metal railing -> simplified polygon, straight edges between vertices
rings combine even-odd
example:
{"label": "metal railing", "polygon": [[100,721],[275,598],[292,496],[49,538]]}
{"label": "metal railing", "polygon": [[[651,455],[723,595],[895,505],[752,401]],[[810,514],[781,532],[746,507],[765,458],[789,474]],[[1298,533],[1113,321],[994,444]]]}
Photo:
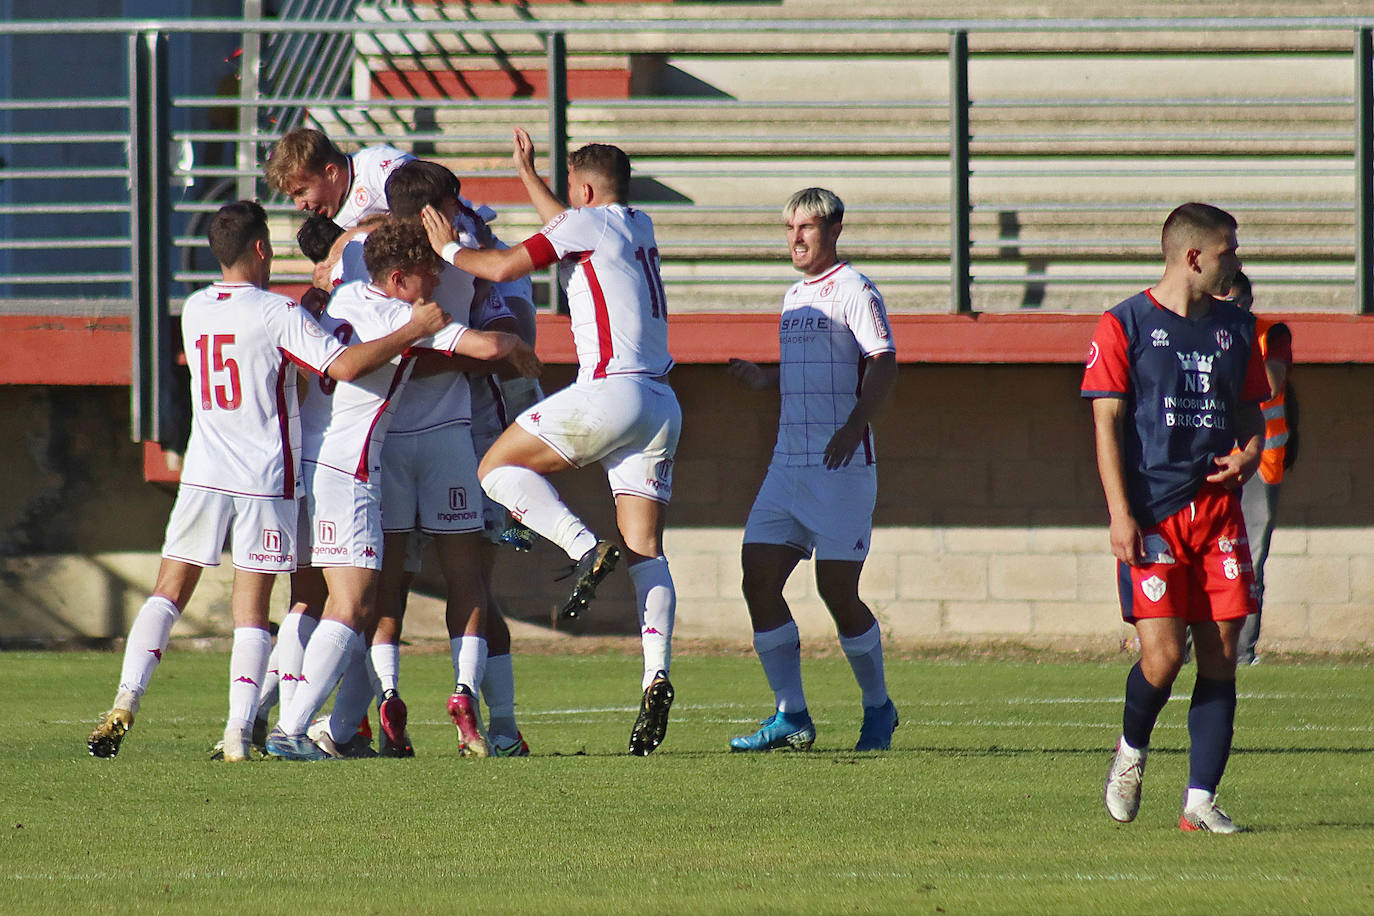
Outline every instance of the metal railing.
{"label": "metal railing", "polygon": [[[790,275],[775,233],[779,189],[823,179],[849,189],[846,240],[886,291],[894,311],[928,309],[947,287],[947,310],[1038,307],[1049,290],[1120,289],[1155,278],[1158,217],[1182,187],[1215,180],[1223,190],[1209,197],[1258,229],[1242,238],[1269,287],[1328,302],[1327,310],[1374,312],[1374,18],[954,21],[618,20],[614,34],[792,35],[910,36],[925,43],[908,54],[876,49],[871,57],[897,65],[912,58],[946,68],[946,87],[868,99],[842,85],[799,86],[794,98],[569,97],[579,52],[607,27],[600,21],[265,21],[250,15],[261,6],[250,0],[245,20],[0,22],[0,42],[44,36],[92,36],[124,47],[123,82],[110,95],[0,99],[0,310],[131,312],[137,329],[135,438],[157,437],[157,383],[169,347],[168,318],[186,290],[216,273],[202,241],[204,219],[230,197],[266,197],[277,225],[289,223],[290,206],[270,197],[260,175],[265,151],[284,129],[303,123],[321,125],[347,145],[385,141],[455,163],[464,181],[513,176],[501,163],[512,117],[543,119],[535,138],[548,153],[550,182],[561,189],[568,144],[588,138],[619,142],[632,152],[659,224],[669,293],[729,306]],[[985,35],[1206,32],[1254,32],[1327,34],[1324,58],[1349,55],[1352,92],[1301,91],[1280,95],[1077,92],[1059,99],[980,91],[970,39]],[[537,36],[548,90],[539,98],[359,98],[341,94],[360,62],[359,47],[399,47],[406,66],[458,67],[463,62],[441,46],[457,32],[477,52],[496,53],[505,38]],[[241,73],[229,91],[208,92],[173,66],[168,42],[218,36],[243,48]],[[536,228],[532,211],[516,205],[498,227],[503,234]],[[302,265],[286,258],[277,280],[304,280]],[[298,4],[327,18],[354,4]],[[815,135],[815,122],[841,119],[836,138]],[[1138,122],[1143,107],[1161,124],[1185,126],[1153,131]],[[85,110],[100,128],[66,128]],[[32,154],[46,147],[63,151],[54,162]],[[380,66],[400,66],[395,54],[375,57]],[[945,36],[945,50],[932,50],[931,36]],[[1213,122],[1194,112],[1231,113]]]}

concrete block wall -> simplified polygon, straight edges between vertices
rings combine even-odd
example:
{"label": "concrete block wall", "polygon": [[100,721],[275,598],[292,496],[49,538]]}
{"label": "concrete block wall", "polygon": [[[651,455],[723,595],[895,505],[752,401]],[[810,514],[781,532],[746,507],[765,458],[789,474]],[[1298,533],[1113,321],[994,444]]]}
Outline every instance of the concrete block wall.
{"label": "concrete block wall", "polygon": [[[894,642],[913,644],[1012,642],[1061,648],[1110,648],[1131,635],[1119,618],[1087,405],[1078,399],[1078,366],[904,366],[895,397],[877,428],[880,492],[873,546],[860,589]],[[139,452],[127,439],[127,396],[121,389],[0,389],[0,415],[17,431],[4,448],[11,481],[0,500],[0,643],[36,637],[122,637],[153,579],[171,492],[137,480]],[[1374,649],[1374,489],[1366,457],[1374,451],[1374,366],[1298,366],[1303,409],[1302,456],[1284,492],[1270,559],[1263,649],[1328,651]],[[749,621],[739,592],[742,523],[765,470],[775,431],[777,396],[743,391],[716,365],[691,365],[673,372],[685,419],[666,545],[678,590],[678,634],[747,646]],[[502,553],[495,590],[521,635],[547,631],[549,612],[566,593],[553,577],[568,561],[543,543],[531,554]],[[176,635],[213,635],[228,632],[228,565],[207,575]],[[599,468],[562,474],[556,482],[571,506],[599,532],[613,531],[612,504]],[[577,632],[596,634],[637,632],[628,576],[615,573]],[[833,630],[805,563],[799,566],[786,592],[809,646],[831,645]],[[414,593],[408,631],[417,638],[443,635],[440,584],[430,562]],[[550,367],[547,382],[555,389],[571,378],[567,367]],[[286,583],[280,583],[273,603],[286,607]]]}

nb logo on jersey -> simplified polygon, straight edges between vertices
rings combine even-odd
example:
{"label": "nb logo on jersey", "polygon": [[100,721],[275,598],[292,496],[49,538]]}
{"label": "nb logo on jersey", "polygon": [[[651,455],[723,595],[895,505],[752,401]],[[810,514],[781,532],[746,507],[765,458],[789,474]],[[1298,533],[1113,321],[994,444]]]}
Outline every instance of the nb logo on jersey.
{"label": "nb logo on jersey", "polygon": [[467,506],[466,492],[464,487],[454,487],[449,489],[449,499],[450,509],[455,510],[465,510]]}
{"label": "nb logo on jersey", "polygon": [[1169,338],[1167,330],[1160,328],[1152,331],[1151,335],[1153,346],[1157,348],[1169,346]]}
{"label": "nb logo on jersey", "polygon": [[282,544],[282,535],[280,530],[270,529],[265,529],[262,534],[262,550],[269,553],[280,553]]}
{"label": "nb logo on jersey", "polygon": [[1214,356],[1205,356],[1195,351],[1190,354],[1177,353],[1184,373],[1185,391],[1192,393],[1205,393],[1211,391],[1210,376],[1213,369]]}
{"label": "nb logo on jersey", "polygon": [[331,545],[335,543],[336,537],[336,528],[333,522],[321,520],[318,524],[318,539],[321,544]]}

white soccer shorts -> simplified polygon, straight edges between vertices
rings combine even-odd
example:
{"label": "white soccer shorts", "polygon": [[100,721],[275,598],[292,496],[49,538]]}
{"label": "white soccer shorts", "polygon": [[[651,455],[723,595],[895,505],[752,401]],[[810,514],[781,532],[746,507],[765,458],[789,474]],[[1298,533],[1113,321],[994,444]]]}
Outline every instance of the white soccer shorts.
{"label": "white soccer shorts", "polygon": [[418,528],[427,534],[447,534],[477,532],[482,528],[482,492],[477,475],[477,462],[469,426],[456,423],[419,433],[387,436],[382,453],[382,523],[387,534]]}
{"label": "white soccer shorts", "polygon": [[272,499],[244,497],[184,486],[179,491],[167,524],[162,557],[203,567],[219,567],[226,536],[232,528],[231,550],[234,568],[265,573],[293,572],[296,568],[298,500],[294,499]]}
{"label": "white soccer shorts", "polygon": [[667,503],[672,493],[672,467],[681,429],[681,410],[671,386],[642,376],[624,375],[575,383],[522,412],[515,422],[546,443],[576,468],[600,461],[606,472],[612,494],[637,496]]}
{"label": "white soccer shorts", "polygon": [[876,465],[854,466],[830,470],[820,466],[791,467],[771,465],[748,516],[743,542],[792,546],[809,558],[814,550],[817,560],[863,561],[867,556],[871,541],[872,519],[877,489]]}
{"label": "white soccer shorts", "polygon": [[381,523],[380,486],[374,482],[362,482],[353,475],[306,460],[302,465],[306,493],[301,504],[299,534],[302,564],[314,567],[351,567],[380,570],[383,552],[383,535]]}

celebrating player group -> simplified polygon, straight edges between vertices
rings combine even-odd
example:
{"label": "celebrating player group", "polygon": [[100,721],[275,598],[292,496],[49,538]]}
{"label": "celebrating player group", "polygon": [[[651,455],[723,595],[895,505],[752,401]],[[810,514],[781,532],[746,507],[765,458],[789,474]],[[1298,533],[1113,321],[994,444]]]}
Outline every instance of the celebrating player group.
{"label": "celebrating player group", "polygon": [[[502,243],[487,225],[496,214],[461,197],[459,179],[444,166],[380,145],[347,156],[317,130],[293,130],[276,144],[265,168],[269,184],[310,214],[297,238],[316,266],[314,285],[299,303],[268,291],[273,251],[263,208],[245,200],[221,208],[208,232],[223,278],[186,300],[181,328],[192,379],[194,424],[155,586],[131,627],[115,699],[87,740],[92,756],[116,756],[203,568],[217,565],[228,535],[234,566],[228,720],[217,755],[244,762],[257,752],[292,760],[414,754],[401,693],[399,641],[407,592],[423,546],[432,540],[444,579],[455,688],[445,703],[464,756],[523,756],[531,750],[516,721],[509,631],[489,595],[498,545],[543,537],[568,554],[573,585],[554,622],[583,614],[601,582],[623,563],[634,588],[643,650],[640,711],[629,733],[628,752],[647,756],[664,741],[675,693],[670,677],[677,590],[662,546],[683,414],[671,386],[667,303],[652,219],[629,203],[630,160],[618,147],[593,143],[569,155],[566,205],[536,172],[530,136],[514,130],[513,163],[544,228],[517,245]],[[1215,207],[1185,204],[1164,225],[1165,276],[1104,315],[1093,341],[1082,394],[1093,400],[1099,466],[1111,516],[1111,548],[1120,562],[1123,615],[1139,629],[1143,656],[1128,678],[1125,719],[1104,797],[1111,817],[1129,822],[1137,811],[1150,731],[1178,673],[1189,628],[1199,665],[1191,715],[1193,763],[1180,826],[1228,833],[1236,828],[1214,803],[1234,720],[1238,623],[1252,610],[1250,562],[1235,489],[1256,470],[1263,428],[1254,404],[1267,395],[1250,315],[1223,302],[1238,269],[1234,220]],[[871,422],[895,385],[898,359],[884,301],[874,283],[837,255],[845,207],[832,191],[807,187],[782,208],[791,262],[802,277],[783,296],[776,367],[731,359],[728,373],[739,385],[781,392],[778,438],[766,477],[743,524],[743,588],[757,651],[775,702],[756,732],[729,740],[733,752],[808,749],[817,738],[803,688],[799,631],[782,593],[792,571],[814,553],[817,591],[833,618],[862,699],[856,750],[888,750],[900,719],[885,682],[881,627],[858,593],[878,488]],[[573,384],[546,397],[538,383],[530,273],[557,263],[566,288],[579,369]],[[565,505],[549,478],[597,462],[604,468],[615,504],[616,534],[594,532]],[[291,573],[291,606],[272,644],[267,614],[272,582],[280,572]],[[379,748],[359,728],[378,704]],[[333,693],[332,713],[316,718]]]}

